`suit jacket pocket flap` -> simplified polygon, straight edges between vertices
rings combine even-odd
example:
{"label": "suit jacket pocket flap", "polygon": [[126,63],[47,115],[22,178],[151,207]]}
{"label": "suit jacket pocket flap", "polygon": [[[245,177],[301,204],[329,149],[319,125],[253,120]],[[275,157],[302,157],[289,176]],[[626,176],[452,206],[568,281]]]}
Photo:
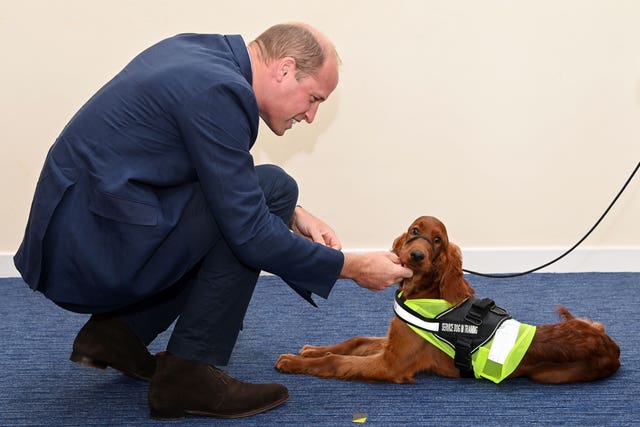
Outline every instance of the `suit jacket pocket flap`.
{"label": "suit jacket pocket flap", "polygon": [[157,225],[158,219],[158,208],[152,205],[125,199],[98,190],[94,190],[91,197],[89,208],[92,212],[105,218],[120,222],[138,225],[149,226]]}

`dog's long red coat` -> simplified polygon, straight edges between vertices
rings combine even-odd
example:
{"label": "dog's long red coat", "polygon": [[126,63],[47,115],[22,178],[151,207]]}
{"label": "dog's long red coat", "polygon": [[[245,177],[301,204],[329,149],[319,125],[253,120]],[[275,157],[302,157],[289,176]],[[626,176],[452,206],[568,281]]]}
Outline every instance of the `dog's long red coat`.
{"label": "dog's long red coat", "polygon": [[[448,377],[460,377],[459,372],[451,358],[412,331],[401,319],[393,317],[386,337],[356,337],[339,344],[328,346],[305,345],[298,355],[287,354],[281,355],[276,364],[276,368],[283,372],[314,375],[319,377],[371,381],[386,381],[400,383],[413,381],[416,373],[422,371]],[[560,323],[538,326],[532,343],[518,368],[509,377],[525,376],[542,383],[560,383],[590,381],[610,376],[619,368],[620,349],[614,340],[607,335],[601,324],[573,317],[564,307],[559,307],[558,312],[564,319]],[[455,305],[475,293],[463,275],[460,248],[448,240],[447,230],[442,222],[433,217],[423,216],[414,221],[407,231],[394,240],[393,249],[403,264],[413,270],[414,276],[401,284],[404,296],[408,299],[417,298],[444,299]],[[411,240],[411,236],[423,236],[429,239],[418,238]]]}

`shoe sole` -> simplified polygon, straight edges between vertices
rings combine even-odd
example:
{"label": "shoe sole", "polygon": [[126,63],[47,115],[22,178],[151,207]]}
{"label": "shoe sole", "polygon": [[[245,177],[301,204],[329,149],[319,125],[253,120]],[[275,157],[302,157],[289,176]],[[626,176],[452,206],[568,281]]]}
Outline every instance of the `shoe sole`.
{"label": "shoe sole", "polygon": [[75,351],[73,351],[70,356],[69,359],[74,362],[82,366],[104,370],[109,366],[106,362],[97,360],[87,356],[80,354]]}
{"label": "shoe sole", "polygon": [[188,410],[184,410],[182,415],[164,415],[152,408],[150,410],[150,414],[151,418],[162,421],[171,421],[183,419],[188,415],[229,419],[241,418],[256,415],[273,409],[283,404],[289,399],[288,393],[285,397],[266,406],[246,412],[238,414],[220,414],[202,411]]}
{"label": "shoe sole", "polygon": [[149,381],[151,380],[151,378],[138,373],[122,369],[118,367],[111,365],[104,361],[95,359],[79,353],[75,351],[73,351],[68,359],[82,366],[97,369],[104,370],[110,367],[117,370],[125,375],[135,379]]}

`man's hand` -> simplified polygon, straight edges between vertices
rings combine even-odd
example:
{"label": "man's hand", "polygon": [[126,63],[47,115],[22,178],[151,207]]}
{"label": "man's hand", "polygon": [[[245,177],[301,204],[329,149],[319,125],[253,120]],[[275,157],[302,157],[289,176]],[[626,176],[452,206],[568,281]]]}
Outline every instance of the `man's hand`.
{"label": "man's hand", "polygon": [[360,286],[374,291],[382,290],[392,285],[401,281],[402,279],[411,277],[414,274],[411,270],[400,265],[399,257],[391,252],[371,252],[373,253],[359,254],[345,253],[344,265],[340,277],[352,279]]}
{"label": "man's hand", "polygon": [[341,243],[333,229],[325,223],[298,205],[294,211],[290,227],[296,233],[310,240],[338,250],[342,249]]}

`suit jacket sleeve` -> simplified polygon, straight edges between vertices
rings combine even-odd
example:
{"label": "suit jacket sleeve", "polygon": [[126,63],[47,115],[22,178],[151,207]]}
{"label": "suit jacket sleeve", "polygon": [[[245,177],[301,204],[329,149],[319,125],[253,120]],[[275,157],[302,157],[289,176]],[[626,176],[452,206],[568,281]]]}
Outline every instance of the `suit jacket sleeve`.
{"label": "suit jacket sleeve", "polygon": [[177,115],[179,128],[206,198],[216,221],[223,235],[238,258],[247,265],[278,275],[310,302],[310,292],[326,298],[340,273],[344,260],[342,252],[309,241],[292,233],[280,218],[270,213],[258,182],[250,149],[257,132],[258,109],[254,94],[249,87],[237,82],[225,82],[213,86],[205,93],[200,94],[181,106]]}

